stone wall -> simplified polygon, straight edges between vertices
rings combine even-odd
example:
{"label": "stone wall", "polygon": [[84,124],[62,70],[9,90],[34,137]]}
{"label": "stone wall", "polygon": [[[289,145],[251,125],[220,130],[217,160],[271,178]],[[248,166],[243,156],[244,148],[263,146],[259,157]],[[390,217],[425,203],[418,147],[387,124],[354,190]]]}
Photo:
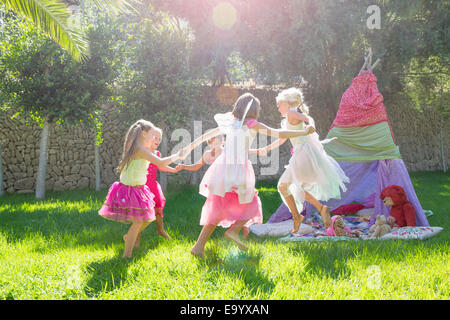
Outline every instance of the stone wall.
{"label": "stone wall", "polygon": [[[95,137],[94,130],[76,126],[65,128],[55,125],[50,132],[49,151],[46,186],[48,190],[70,190],[95,187],[94,155]],[[413,171],[429,171],[442,170],[442,160],[440,146],[440,116],[435,112],[420,113],[407,106],[396,107],[385,105],[392,126],[395,138],[408,170]],[[26,124],[25,118],[18,117],[11,119],[11,114],[1,114],[0,119],[0,141],[2,145],[4,188],[6,192],[34,192],[39,155],[39,143],[41,128],[33,123]],[[197,121],[202,121],[203,132],[214,127],[213,113],[231,111],[231,105],[239,95],[247,91],[251,92],[260,99],[262,108],[260,121],[274,127],[279,127],[281,119],[275,105],[275,97],[280,90],[263,88],[259,89],[248,89],[214,88],[204,87],[200,95],[198,103],[187,117]],[[118,113],[114,106],[104,106],[103,131],[104,141],[100,148],[102,188],[106,188],[119,178],[114,171],[117,166],[121,155],[124,137],[128,128],[125,113]],[[335,116],[335,111],[330,111],[319,106],[311,106],[310,113],[315,120],[318,133],[323,140]],[[267,164],[253,156],[256,179],[277,179],[290,158],[290,145],[287,143],[280,148],[280,160],[277,173],[261,176],[260,172]],[[168,174],[169,182],[196,183],[206,169],[202,168],[197,174],[185,171],[175,175]],[[443,131],[444,150],[447,166],[449,166],[450,142],[450,123],[444,123]],[[176,142],[169,141],[170,133],[166,130],[163,137],[167,146],[167,150],[171,151]],[[148,119],[157,124],[161,122],[156,119]]]}

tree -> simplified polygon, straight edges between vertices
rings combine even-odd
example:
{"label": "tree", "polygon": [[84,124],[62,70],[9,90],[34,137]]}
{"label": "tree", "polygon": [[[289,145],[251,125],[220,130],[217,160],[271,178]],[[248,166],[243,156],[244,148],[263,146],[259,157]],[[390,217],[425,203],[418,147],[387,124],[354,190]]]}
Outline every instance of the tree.
{"label": "tree", "polygon": [[209,68],[213,85],[218,84],[219,86],[225,83],[226,81],[231,82],[227,64],[227,60],[230,55],[237,47],[238,32],[240,31],[239,18],[239,13],[244,1],[234,0],[227,1],[213,0],[193,0],[189,1],[177,0],[149,0],[147,1],[157,9],[165,11],[176,17],[186,20],[193,31],[194,38],[193,43],[193,50],[190,62],[191,66],[197,68]]}
{"label": "tree", "polygon": [[3,196],[4,194],[4,189],[3,174],[2,157],[1,158],[2,152],[2,143],[0,140],[0,196]]}
{"label": "tree", "polygon": [[103,97],[109,95],[108,84],[113,78],[112,70],[107,62],[111,39],[106,35],[102,33],[101,27],[88,29],[87,35],[91,42],[91,56],[83,63],[77,62],[66,52],[46,37],[42,36],[34,27],[11,16],[6,25],[0,47],[1,56],[0,67],[0,76],[2,96],[8,97],[10,103],[14,105],[21,112],[28,115],[42,125],[42,129],[40,148],[40,158],[36,186],[36,198],[41,199],[45,198],[45,180],[47,160],[48,138],[51,128],[55,123],[66,124],[76,124],[89,123],[94,126],[96,118],[94,112],[99,109],[98,101]]}
{"label": "tree", "polygon": [[71,13],[67,5],[73,4],[80,5],[82,1],[89,3],[103,12],[107,12],[111,14],[124,13],[134,9],[134,4],[135,0],[41,0],[0,0],[1,4],[5,5],[7,9],[11,10],[36,26],[39,30],[52,39],[59,45],[70,53],[75,60],[80,61],[89,55],[89,47],[85,32],[80,25],[74,24],[71,19]]}
{"label": "tree", "polygon": [[[224,66],[224,61],[232,51],[238,51],[242,59],[256,68],[262,81],[267,84],[299,85],[304,82],[307,101],[335,112],[342,93],[359,70],[369,46],[374,49],[374,57],[382,57],[381,64],[376,68],[380,88],[388,101],[397,101],[411,83],[406,74],[424,73],[419,69],[431,62],[433,69],[420,90],[425,90],[433,96],[442,84],[438,74],[448,77],[449,44],[448,39],[448,15],[450,4],[444,1],[415,0],[406,2],[389,0],[369,1],[266,0],[227,1],[237,12],[237,20],[229,30],[219,29],[213,20],[213,11],[221,1],[194,0],[188,2],[180,0],[151,0],[155,6],[187,20],[194,31],[195,37],[194,49],[201,48],[193,57],[193,61],[200,61],[200,65],[210,65],[215,58],[219,59],[219,66]],[[374,5],[380,9],[380,29],[371,29],[368,22],[371,18],[368,8]]]}
{"label": "tree", "polygon": [[195,102],[195,96],[198,92],[198,84],[195,73],[190,69],[189,60],[191,53],[190,44],[185,30],[179,29],[167,15],[153,10],[138,16],[129,16],[121,26],[123,30],[117,42],[116,50],[119,56],[123,57],[123,61],[117,63],[121,66],[120,75],[117,80],[117,94],[120,105],[134,115],[131,119],[142,117],[149,118],[157,124],[161,121],[165,122],[172,130],[180,127],[186,120],[186,112]]}
{"label": "tree", "polygon": [[70,12],[65,3],[59,0],[0,0],[0,2],[8,8],[34,24],[34,25],[69,52],[76,60],[80,61],[84,56],[88,55],[88,43],[83,33],[74,26],[70,26],[69,22]]}
{"label": "tree", "polygon": [[370,29],[367,25],[368,14],[367,9],[374,1],[324,1],[302,0],[249,0],[243,5],[239,32],[239,49],[244,60],[253,64],[268,84],[283,83],[287,85],[296,85],[303,79],[307,81],[306,97],[312,104],[336,111],[341,95],[363,63],[363,58],[369,46],[374,49],[374,57],[381,57],[381,62],[377,69],[380,89],[388,101],[394,101],[404,93],[411,80],[405,77],[406,73],[420,73],[423,66],[432,65],[434,70],[427,75],[435,80],[424,82],[421,90],[433,94],[437,92],[440,85],[439,74],[448,76],[449,43],[448,38],[448,14],[450,5],[448,2],[419,0],[404,2],[400,1],[375,1],[382,15],[381,29]]}

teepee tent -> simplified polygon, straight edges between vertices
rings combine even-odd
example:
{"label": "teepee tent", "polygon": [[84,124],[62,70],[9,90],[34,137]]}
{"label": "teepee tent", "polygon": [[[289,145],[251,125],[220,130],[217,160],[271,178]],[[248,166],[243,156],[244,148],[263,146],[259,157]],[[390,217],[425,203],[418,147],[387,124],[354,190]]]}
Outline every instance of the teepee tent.
{"label": "teepee tent", "polygon": [[[347,190],[341,194],[341,199],[331,199],[325,203],[332,212],[338,208],[356,202],[363,204],[367,208],[374,208],[374,220],[377,215],[382,214],[389,217],[390,208],[386,206],[379,197],[382,190],[389,185],[399,185],[403,187],[407,195],[408,200],[413,204],[416,212],[416,224],[420,226],[429,226],[428,222],[413,187],[407,170],[395,141],[389,120],[387,116],[382,96],[377,87],[377,80],[370,67],[369,70],[362,70],[358,76],[353,79],[351,84],[342,96],[338,112],[325,139],[337,138],[324,145],[326,152],[336,160],[349,178],[350,182],[346,184]],[[277,211],[273,214],[268,223],[278,222],[292,218],[289,210],[283,203]],[[307,204],[303,214],[310,215],[313,206]]]}

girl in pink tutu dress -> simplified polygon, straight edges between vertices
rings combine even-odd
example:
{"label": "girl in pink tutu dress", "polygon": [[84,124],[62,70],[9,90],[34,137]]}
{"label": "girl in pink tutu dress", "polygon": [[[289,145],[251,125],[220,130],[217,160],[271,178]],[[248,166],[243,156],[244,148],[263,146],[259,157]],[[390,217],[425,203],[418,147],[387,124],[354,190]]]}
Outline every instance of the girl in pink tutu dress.
{"label": "girl in pink tutu dress", "polygon": [[[164,216],[163,211],[166,201],[161,187],[157,180],[157,171],[158,169],[165,172],[175,173],[181,170],[181,168],[174,168],[167,166],[162,167],[158,166],[151,162],[148,167],[147,174],[147,179],[146,184],[154,195],[155,207],[154,206],[156,221],[157,233],[163,237],[169,239],[171,239],[170,235],[165,231],[163,221]],[[156,127],[156,130],[153,130],[153,142],[151,146],[150,150],[159,157],[161,157],[161,153],[157,149],[160,144],[162,137],[162,130]],[[138,243],[139,239],[138,237],[137,241]]]}
{"label": "girl in pink tutu dress", "polygon": [[255,223],[262,223],[262,210],[260,200],[255,189],[255,177],[252,165],[248,159],[249,147],[257,133],[286,138],[309,134],[315,130],[311,127],[306,130],[279,130],[271,128],[257,121],[260,109],[260,101],[249,92],[239,97],[234,105],[233,111],[225,114],[216,114],[214,118],[219,126],[200,137],[188,146],[190,151],[204,141],[223,133],[226,137],[223,151],[215,160],[205,173],[200,185],[200,193],[207,198],[202,209],[200,223],[203,227],[196,243],[191,250],[192,255],[204,256],[204,247],[207,241],[218,225],[229,229],[225,232],[225,237],[235,242],[241,250],[248,250],[247,246],[240,240],[239,233],[241,229]]}
{"label": "girl in pink tutu dress", "polygon": [[[204,152],[203,156],[197,163],[190,165],[181,164],[177,165],[176,169],[192,171],[197,171],[205,165],[205,164],[212,165],[214,161],[218,158],[223,151],[224,138],[222,134],[218,135],[218,136],[208,139],[207,143],[210,149]],[[245,224],[242,229],[243,237],[246,239],[249,233],[249,228]],[[253,149],[249,149],[249,154],[254,153],[261,154],[265,154],[265,150]]]}
{"label": "girl in pink tutu dress", "polygon": [[[331,140],[320,141],[317,132],[307,136],[290,138],[293,148],[291,152],[292,156],[288,165],[279,180],[278,190],[284,202],[288,207],[293,216],[294,226],[292,233],[297,232],[304,218],[300,213],[303,209],[304,200],[309,202],[318,210],[321,215],[325,228],[330,227],[331,219],[328,207],[318,201],[326,201],[332,198],[340,198],[340,187],[344,193],[346,189],[345,184],[349,179],[336,161],[325,152],[322,144]],[[303,96],[301,90],[296,88],[291,88],[281,91],[276,99],[279,112],[285,118],[282,123],[282,127],[292,130],[302,130],[306,122],[314,127],[314,120],[308,115],[308,107],[303,104]],[[284,143],[288,139],[280,139],[266,147],[266,152]]]}
{"label": "girl in pink tutu dress", "polygon": [[153,140],[153,131],[157,129],[151,122],[144,120],[139,120],[130,127],[126,135],[123,150],[122,157],[117,170],[120,175],[120,182],[114,182],[108,192],[105,203],[99,211],[99,215],[107,219],[124,223],[131,223],[128,233],[124,236],[125,246],[123,257],[131,258],[133,247],[140,244],[136,242],[141,232],[155,219],[155,206],[154,195],[145,183],[149,163],[153,163],[159,166],[165,166],[179,159],[184,159],[187,155],[187,149],[181,149],[178,153],[166,158],[161,158],[155,155],[150,151]]}

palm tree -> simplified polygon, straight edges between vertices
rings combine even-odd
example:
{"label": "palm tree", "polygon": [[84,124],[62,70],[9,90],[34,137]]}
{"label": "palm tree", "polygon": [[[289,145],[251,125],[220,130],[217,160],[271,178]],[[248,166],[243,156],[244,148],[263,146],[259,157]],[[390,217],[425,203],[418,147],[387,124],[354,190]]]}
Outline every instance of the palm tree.
{"label": "palm tree", "polygon": [[84,57],[88,55],[88,43],[83,32],[74,28],[69,25],[70,12],[66,4],[59,0],[0,0],[0,3],[4,4],[9,9],[31,22],[63,48],[67,50],[77,61],[81,61]]}
{"label": "palm tree", "polygon": [[[5,5],[9,9],[31,22],[72,55],[75,60],[80,61],[89,54],[89,49],[88,42],[84,33],[79,26],[71,27],[69,20],[71,14],[64,0],[0,0],[0,3]],[[113,13],[124,12],[129,9],[134,9],[129,0],[85,0],[103,11],[108,11]],[[130,0],[138,4],[138,0]]]}

